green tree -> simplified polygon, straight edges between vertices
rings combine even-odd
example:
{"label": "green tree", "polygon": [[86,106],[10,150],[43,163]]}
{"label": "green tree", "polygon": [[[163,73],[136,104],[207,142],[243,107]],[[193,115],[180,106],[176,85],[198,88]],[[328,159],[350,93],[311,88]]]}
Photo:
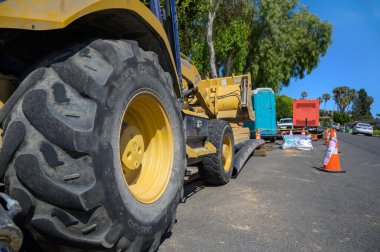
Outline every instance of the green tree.
{"label": "green tree", "polygon": [[221,1],[219,0],[209,0],[210,6],[209,4],[208,14],[208,18],[206,26],[207,28],[207,34],[206,38],[210,54],[210,61],[211,77],[214,78],[218,77],[216,65],[215,51],[214,46],[213,36],[214,32],[213,28],[214,26],[214,21],[216,17],[216,13],[218,12],[219,6]]}
{"label": "green tree", "polygon": [[[302,78],[318,66],[319,59],[327,52],[327,48],[331,43],[331,37],[332,29],[330,24],[322,21],[315,15],[309,13],[307,9],[299,4],[298,0],[235,0],[231,1],[223,0],[179,0],[177,4],[181,52],[192,58],[203,77],[214,76],[216,67],[210,68],[210,62],[214,62],[220,66],[225,66],[225,74],[239,74],[251,72],[253,87],[270,87],[277,93],[283,86],[287,86],[292,78]],[[211,28],[207,25],[211,18],[213,20]],[[211,41],[214,48],[214,54],[210,49]],[[211,30],[212,34],[206,32]]]}
{"label": "green tree", "polygon": [[304,91],[301,93],[301,99],[305,99],[308,95],[308,93]]}
{"label": "green tree", "polygon": [[209,49],[206,40],[207,29],[206,28],[206,24],[208,17],[208,12],[210,5],[209,1],[203,0],[183,0],[177,2],[177,16],[179,33],[179,37],[181,52],[191,58],[194,62],[201,75],[207,78],[210,71],[210,58]]}
{"label": "green tree", "polygon": [[276,119],[277,121],[282,118],[288,118],[292,117],[293,109],[293,100],[292,98],[285,95],[276,95]]}
{"label": "green tree", "polygon": [[244,63],[248,54],[249,41],[249,37],[252,29],[251,24],[252,15],[254,7],[251,0],[239,0],[229,1],[223,0],[219,8],[219,12],[216,18],[215,41],[215,49],[217,53],[217,58],[219,65],[225,66],[225,75],[227,76],[233,73],[236,74],[242,74],[244,69]]}
{"label": "green tree", "polygon": [[[228,25],[222,27],[223,32],[220,31],[220,36],[217,37],[215,45],[216,50],[219,52],[219,58],[220,64],[225,66],[225,76],[229,76],[233,72],[237,73],[239,74],[243,72],[244,65],[243,64],[245,58],[247,54],[248,41],[249,31],[249,27],[247,23],[243,20],[234,20]],[[232,37],[231,34],[235,34]]]}
{"label": "green tree", "polygon": [[233,2],[225,0],[183,0],[177,2],[180,43],[181,51],[186,55],[191,57],[202,76],[205,77],[216,76],[217,67],[224,66],[227,75],[232,73],[239,74],[243,73],[244,64],[247,54],[249,41],[248,37],[251,31],[251,24],[253,3],[248,0],[234,0]]}
{"label": "green tree", "polygon": [[325,105],[324,106],[324,110],[326,110],[326,105],[327,101],[329,101],[331,97],[330,94],[326,93],[322,95],[322,97],[324,101]]}
{"label": "green tree", "polygon": [[323,98],[322,97],[318,97],[319,102],[319,106],[322,104],[323,100]]}
{"label": "green tree", "polygon": [[338,111],[341,113],[344,113],[354,99],[356,95],[356,91],[353,89],[351,89],[347,86],[343,86],[341,87],[337,87],[333,89],[333,97],[338,107]]}
{"label": "green tree", "polygon": [[347,123],[351,121],[351,118],[345,113],[344,113],[337,112],[333,114],[333,121],[338,123],[343,124]]}
{"label": "green tree", "polygon": [[370,111],[371,106],[374,101],[373,97],[369,96],[368,95],[365,89],[361,88],[357,93],[357,95],[354,100],[352,110],[352,115],[353,119],[358,121],[360,120],[369,119],[373,119],[373,117]]}
{"label": "green tree", "polygon": [[248,55],[246,61],[245,72],[251,72],[253,85],[256,87],[269,86],[277,93],[284,86],[288,86],[291,78],[302,78],[318,66],[319,60],[326,53],[331,41],[332,27],[329,23],[321,21],[318,16],[312,14],[296,0],[258,0],[252,2],[255,3],[253,14],[252,25]]}

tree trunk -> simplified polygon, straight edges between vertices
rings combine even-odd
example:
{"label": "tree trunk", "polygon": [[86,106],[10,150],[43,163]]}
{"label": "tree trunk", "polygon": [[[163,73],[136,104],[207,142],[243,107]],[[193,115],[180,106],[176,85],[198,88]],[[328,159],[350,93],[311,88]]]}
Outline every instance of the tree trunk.
{"label": "tree trunk", "polygon": [[[213,25],[218,7],[219,6],[219,2],[220,1],[216,0],[216,3],[213,9],[208,12],[207,32],[207,43],[209,48],[210,54],[210,58],[211,76],[212,78],[216,78],[218,77],[216,68],[215,57],[215,52],[213,42]],[[213,0],[210,0],[210,5],[213,6]]]}
{"label": "tree trunk", "polygon": [[231,53],[230,53],[226,63],[226,67],[225,76],[229,76],[231,75],[232,65],[232,60],[235,55],[236,51],[236,49],[233,49]]}

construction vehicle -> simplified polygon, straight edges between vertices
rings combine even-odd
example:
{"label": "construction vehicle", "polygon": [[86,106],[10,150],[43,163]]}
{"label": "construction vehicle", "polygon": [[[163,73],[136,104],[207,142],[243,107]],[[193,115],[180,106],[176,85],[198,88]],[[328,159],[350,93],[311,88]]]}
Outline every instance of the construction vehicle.
{"label": "construction vehicle", "polygon": [[258,143],[241,140],[235,151],[234,126],[241,121],[253,119],[252,105],[247,97],[251,90],[250,75],[201,80],[200,75],[190,60],[180,54],[174,1],[166,0],[163,12],[157,0],[150,1],[150,10],[138,0],[121,1],[117,0],[56,1],[40,0],[0,0],[0,124],[2,131],[0,162],[1,195],[0,247],[17,251],[22,244],[23,234],[20,229],[33,237],[43,249],[49,251],[66,250],[155,251],[160,244],[161,237],[173,227],[177,207],[183,194],[183,184],[187,163],[197,165],[202,179],[209,184],[224,185],[242,166]]}

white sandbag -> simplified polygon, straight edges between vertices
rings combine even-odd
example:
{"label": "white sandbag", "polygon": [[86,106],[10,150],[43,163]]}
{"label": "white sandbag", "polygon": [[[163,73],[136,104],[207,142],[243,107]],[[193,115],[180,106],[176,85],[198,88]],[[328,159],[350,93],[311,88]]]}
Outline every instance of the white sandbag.
{"label": "white sandbag", "polygon": [[283,139],[284,140],[281,146],[282,149],[293,149],[308,150],[312,150],[313,148],[312,142],[310,138],[310,135],[306,136],[298,135],[285,135],[284,134]]}

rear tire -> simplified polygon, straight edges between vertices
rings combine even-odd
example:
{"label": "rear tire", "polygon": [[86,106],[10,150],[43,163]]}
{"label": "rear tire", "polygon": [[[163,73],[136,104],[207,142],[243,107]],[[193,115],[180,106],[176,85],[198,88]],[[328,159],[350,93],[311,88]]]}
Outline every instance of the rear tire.
{"label": "rear tire", "polygon": [[[233,133],[231,127],[227,122],[220,120],[210,120],[208,127],[208,140],[215,146],[217,150],[215,154],[211,154],[204,157],[198,166],[199,170],[199,174],[202,180],[207,183],[213,185],[223,185],[229,182],[232,175],[234,158],[234,142]],[[228,158],[223,158],[223,152],[227,150],[230,154]],[[230,146],[226,148],[227,143],[226,139],[230,139]]]}
{"label": "rear tire", "polygon": [[[21,85],[30,87],[18,101],[3,124],[5,134],[0,162],[0,173],[6,169],[5,182],[7,192],[21,203],[23,210],[22,214],[24,223],[35,239],[43,244],[44,248],[57,251],[59,246],[99,250],[126,251],[154,251],[159,247],[161,238],[171,227],[175,220],[175,212],[180,200],[184,174],[186,168],[184,130],[180,107],[173,90],[171,76],[160,67],[157,55],[152,52],[144,52],[135,41],[109,40],[96,40],[78,51],[64,61],[55,63],[47,68],[40,68],[32,72]],[[121,129],[127,122],[123,121],[124,112],[139,94],[146,94],[159,104],[167,116],[173,141],[172,155],[170,161],[171,165],[163,191],[148,204],[137,199],[124,178],[120,155],[120,145]],[[147,126],[147,131],[154,135],[162,136],[163,129],[145,125],[134,125],[142,131]],[[149,146],[153,142],[144,142]]]}

